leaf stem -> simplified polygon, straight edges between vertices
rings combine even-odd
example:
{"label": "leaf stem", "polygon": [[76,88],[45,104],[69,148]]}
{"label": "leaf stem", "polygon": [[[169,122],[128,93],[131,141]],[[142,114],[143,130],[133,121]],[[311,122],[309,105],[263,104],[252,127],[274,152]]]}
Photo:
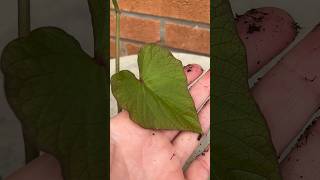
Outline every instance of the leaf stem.
{"label": "leaf stem", "polygon": [[[116,50],[115,67],[115,73],[118,73],[120,70],[120,16],[121,12],[117,2],[117,0],[112,0],[116,14],[116,40],[115,44],[116,46]],[[120,105],[118,104],[117,103],[118,111],[119,112],[121,112],[122,109]]]}
{"label": "leaf stem", "polygon": [[116,71],[114,72],[118,73],[120,70],[120,11],[116,11]]}
{"label": "leaf stem", "polygon": [[24,142],[25,146],[25,163],[27,164],[38,157],[40,155],[40,151],[35,147],[37,146],[35,146],[29,142],[28,143],[27,136],[23,133]]}
{"label": "leaf stem", "polygon": [[109,71],[107,60],[108,58],[107,37],[107,34],[109,34],[109,30],[107,27],[107,1],[105,0],[88,0],[92,22],[93,31],[94,35],[94,57],[98,64],[104,64],[106,68],[106,71]]}
{"label": "leaf stem", "polygon": [[18,36],[21,37],[25,37],[29,35],[30,31],[30,0],[18,0]]}
{"label": "leaf stem", "polygon": [[[31,30],[30,21],[30,0],[18,0],[18,36],[19,38],[26,37],[30,34]],[[25,131],[23,128],[23,133],[25,152],[25,161],[26,165],[28,163],[39,156],[40,155],[40,151],[38,150],[36,146],[35,146],[29,142],[28,143],[27,137],[25,133]]]}

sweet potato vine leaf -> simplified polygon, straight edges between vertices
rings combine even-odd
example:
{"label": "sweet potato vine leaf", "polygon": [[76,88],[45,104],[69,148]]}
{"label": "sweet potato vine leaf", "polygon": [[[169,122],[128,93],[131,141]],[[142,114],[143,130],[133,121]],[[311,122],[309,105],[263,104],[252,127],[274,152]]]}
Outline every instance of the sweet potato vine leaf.
{"label": "sweet potato vine leaf", "polygon": [[214,179],[219,180],[236,180],[240,179],[251,180],[276,180],[281,179],[279,172],[277,159],[276,155],[265,120],[249,91],[248,82],[248,76],[245,49],[237,33],[234,22],[233,14],[228,0],[215,0],[212,5],[213,11],[213,15],[211,31],[213,36],[211,44],[212,48],[211,54],[213,59],[213,105],[212,109],[213,125],[213,163]]}
{"label": "sweet potato vine leaf", "polygon": [[4,50],[1,59],[1,68],[5,77],[5,90],[8,101],[22,125],[26,138],[40,150],[51,153],[58,159],[62,167],[64,179],[71,180],[107,179],[107,141],[107,127],[108,123],[107,106],[108,100],[107,93],[108,89],[106,75],[103,67],[98,66],[91,57],[84,52],[77,41],[72,37],[60,29],[47,27],[34,30],[28,37],[15,40],[9,43]]}
{"label": "sweet potato vine leaf", "polygon": [[186,78],[183,71],[182,63],[178,60],[167,49],[151,44],[143,47],[138,54],[139,79],[136,78],[134,74],[129,71],[124,70],[112,76],[111,81],[111,88],[113,94],[122,108],[128,111],[131,119],[144,128],[161,129],[172,129],[192,131],[197,132],[201,132],[201,128],[198,119],[196,110],[194,106],[192,98],[188,91]]}

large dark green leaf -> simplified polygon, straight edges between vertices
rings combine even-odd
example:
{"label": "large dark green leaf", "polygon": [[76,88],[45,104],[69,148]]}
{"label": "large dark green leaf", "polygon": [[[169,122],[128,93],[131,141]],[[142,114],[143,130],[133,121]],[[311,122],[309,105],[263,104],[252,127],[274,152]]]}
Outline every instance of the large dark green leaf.
{"label": "large dark green leaf", "polygon": [[141,126],[145,128],[160,129],[172,129],[193,131],[197,132],[201,132],[201,129],[193,102],[192,98],[188,91],[186,78],[183,71],[182,63],[173,56],[167,49],[154,45],[145,45],[140,51],[138,57],[139,74],[140,79],[136,78],[133,73],[125,70],[113,75],[111,79],[112,91],[120,106],[128,111],[132,120],[136,122]]}
{"label": "large dark green leaf", "polygon": [[28,37],[15,40],[8,44],[4,50],[1,59],[2,70],[5,76],[5,89],[8,101],[18,118],[21,120],[24,132],[28,140],[41,150],[51,153],[58,158],[62,166],[63,174],[66,180],[77,180],[106,179],[107,165],[107,129],[108,117],[106,108],[108,103],[106,77],[103,67],[99,67],[92,58],[83,52],[78,42],[63,31],[56,28],[40,28],[32,32]]}
{"label": "large dark green leaf", "polygon": [[213,124],[213,161],[214,175],[215,179],[220,180],[276,180],[281,179],[279,172],[276,154],[270,137],[266,122],[249,91],[248,82],[248,78],[245,49],[237,34],[231,9],[228,0],[215,0],[212,5],[213,7],[213,15],[211,31],[213,35],[211,45],[212,49],[211,53],[213,60],[213,104],[212,108]]}

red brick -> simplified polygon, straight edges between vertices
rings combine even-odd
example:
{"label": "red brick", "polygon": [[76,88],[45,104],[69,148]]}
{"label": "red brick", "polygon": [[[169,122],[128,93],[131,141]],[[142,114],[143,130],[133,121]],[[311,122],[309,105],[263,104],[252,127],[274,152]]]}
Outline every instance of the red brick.
{"label": "red brick", "polygon": [[111,58],[115,57],[116,53],[116,49],[115,42],[113,39],[110,39],[110,56]]}
{"label": "red brick", "polygon": [[138,45],[140,44],[126,42],[125,45],[125,46],[127,50],[127,55],[138,54],[139,51],[142,45]]}
{"label": "red brick", "polygon": [[[140,18],[127,16],[125,15],[121,15],[120,22],[120,37],[123,38],[134,40],[147,43],[156,42],[160,40],[160,21],[158,20]],[[116,28],[116,18],[114,13],[110,13],[110,34],[111,36],[115,36]]]}
{"label": "red brick", "polygon": [[130,12],[134,12],[159,16],[175,18],[180,19],[184,19],[198,22],[209,23],[210,21],[210,0],[119,0],[119,6],[122,10]]}
{"label": "red brick", "polygon": [[165,24],[165,44],[170,47],[201,53],[210,55],[209,54],[210,48],[210,33],[209,29],[207,29],[195,27],[170,23],[166,23],[168,24]]}

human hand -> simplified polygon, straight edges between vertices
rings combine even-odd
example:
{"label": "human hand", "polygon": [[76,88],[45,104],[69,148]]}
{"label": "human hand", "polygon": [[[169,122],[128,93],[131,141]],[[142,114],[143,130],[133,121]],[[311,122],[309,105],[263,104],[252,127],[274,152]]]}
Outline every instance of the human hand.
{"label": "human hand", "polygon": [[[199,144],[199,134],[188,132],[181,132],[170,130],[159,130],[145,129],[134,123],[129,117],[127,112],[123,111],[111,119],[110,126],[110,172],[111,180],[120,180],[124,179],[133,180],[160,180],[164,179],[173,180],[187,179],[192,180],[207,180],[210,174],[210,153],[209,149],[192,162],[189,168],[183,173],[182,167],[188,158]],[[196,109],[199,110],[199,118],[203,132],[207,132],[210,125],[210,102],[208,99],[210,95],[210,71],[207,71],[199,80],[194,83],[190,89],[190,93],[194,101]],[[193,64],[185,67],[185,73],[189,83],[194,82],[202,73],[201,66]]]}
{"label": "human hand", "polygon": [[[256,83],[251,92],[267,121],[276,151],[280,156],[288,144],[299,132],[319,106],[319,72],[320,64],[319,60],[320,54],[319,50],[320,28],[318,27],[312,33],[311,37],[293,50],[278,64]],[[111,119],[111,139],[110,160],[111,168],[111,177],[115,179],[136,179],[143,178],[148,179],[165,178],[169,180],[174,179],[208,179],[210,166],[209,160],[210,151],[197,158],[186,172],[181,171],[183,164],[198,144],[198,134],[187,132],[167,131],[149,130],[141,128],[129,119],[127,112],[123,112]],[[244,27],[244,33],[240,35],[247,49],[248,61],[248,68],[250,75],[256,72],[284,49],[295,37],[295,29],[291,29],[294,22],[285,14],[274,12],[279,19],[284,18],[282,22],[270,17],[261,22],[262,27],[270,27],[265,30],[252,33],[247,36],[245,23],[247,19],[237,22],[239,30]],[[284,180],[303,179],[312,180],[316,177],[320,177],[320,158],[316,155],[320,148],[320,126],[318,122],[309,130],[311,134],[306,142],[296,147],[286,159],[279,164]],[[201,124],[204,131],[208,129],[210,122],[210,102],[199,113]],[[51,170],[47,172],[45,177],[50,178],[59,175],[60,171],[56,161],[51,157],[40,163],[44,168],[49,159]],[[190,91],[196,107],[200,107],[206,99],[197,97],[209,89],[195,90],[195,85]],[[271,32],[275,26],[281,24],[284,29],[276,29],[278,32]],[[39,171],[35,168],[27,172],[34,172],[31,179],[35,180],[34,174]],[[190,83],[193,79],[191,75],[186,74]],[[26,180],[28,176],[19,176]],[[274,38],[269,38],[271,33]],[[54,179],[60,180],[61,176]],[[203,83],[199,83],[200,88]]]}
{"label": "human hand", "polygon": [[[199,134],[188,132],[181,132],[170,130],[151,130],[142,128],[129,119],[128,113],[124,111],[112,118],[110,122],[110,176],[111,180],[141,180],[155,180],[159,179],[177,180],[181,179],[196,180],[208,179],[210,172],[210,153],[209,149],[193,162],[185,173],[182,171],[182,167],[199,143]],[[62,180],[61,170],[58,161],[51,155],[45,153],[21,169],[9,176],[6,180]],[[210,73],[209,71],[190,87],[190,92],[193,98],[196,107],[199,111],[199,119],[204,133],[208,131],[210,124],[210,102],[208,99],[210,95]],[[185,66],[185,73],[189,84],[193,82],[203,73],[202,68],[197,64]]]}
{"label": "human hand", "polygon": [[[320,87],[319,82],[320,54],[319,48],[320,30],[319,25],[294,47],[288,52],[280,61],[255,84],[251,91],[267,122],[275,149],[278,155],[283,159],[287,153],[286,149],[307,123],[312,115],[320,105],[319,96]],[[276,8],[262,8],[253,10],[243,16],[239,16],[237,20],[237,26],[240,36],[243,41],[247,51],[248,71],[251,76],[277,55],[292,42],[296,35],[298,27],[289,15],[283,11]],[[280,164],[281,172],[284,180],[304,179],[309,180],[320,179],[320,159],[317,155],[320,149],[320,127],[318,122],[308,130],[297,145],[285,159]],[[249,26],[255,27],[255,31],[249,31]]]}

